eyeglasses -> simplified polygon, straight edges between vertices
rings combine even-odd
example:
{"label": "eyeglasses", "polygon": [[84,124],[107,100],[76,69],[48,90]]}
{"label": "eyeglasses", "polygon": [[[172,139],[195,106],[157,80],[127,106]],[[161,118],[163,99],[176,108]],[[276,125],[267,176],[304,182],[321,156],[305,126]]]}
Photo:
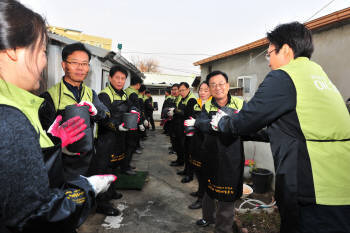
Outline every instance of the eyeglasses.
{"label": "eyeglasses", "polygon": [[266,53],[265,57],[267,61],[270,61],[270,54],[275,51],[277,50],[275,49],[271,50],[271,51]]}
{"label": "eyeglasses", "polygon": [[73,67],[76,68],[80,66],[82,66],[83,68],[87,68],[91,65],[90,64],[85,62],[83,63],[76,62],[64,61],[69,64]]}
{"label": "eyeglasses", "polygon": [[220,87],[218,88],[222,88],[227,84],[225,83],[217,83],[219,84],[213,83],[209,83],[209,87],[213,89],[217,88]]}

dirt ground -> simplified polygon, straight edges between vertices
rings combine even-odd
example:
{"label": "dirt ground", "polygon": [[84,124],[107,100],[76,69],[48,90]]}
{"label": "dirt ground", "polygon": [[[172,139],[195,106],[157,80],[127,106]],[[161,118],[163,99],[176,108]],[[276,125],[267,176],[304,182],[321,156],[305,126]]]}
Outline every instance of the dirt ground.
{"label": "dirt ground", "polygon": [[[93,213],[89,216],[88,220],[78,229],[78,233],[110,233],[114,232],[131,233],[205,233],[214,231],[213,225],[203,228],[196,226],[195,222],[202,217],[201,210],[192,210],[188,209],[188,205],[197,200],[188,194],[196,190],[197,186],[196,180],[186,184],[180,183],[181,177],[175,173],[181,169],[168,166],[170,161],[175,159],[175,155],[168,155],[168,148],[170,145],[168,137],[160,133],[163,132],[159,128],[154,132],[148,132],[148,139],[142,142],[144,146],[143,153],[139,155],[135,154],[132,164],[136,166],[139,171],[148,171],[149,175],[142,191],[130,190],[118,190],[123,194],[123,198],[118,200],[113,200],[113,205],[118,208],[122,212],[120,216],[112,217],[107,217],[101,214]],[[271,233],[278,232],[278,212],[271,214],[262,213],[257,215],[250,213],[240,214],[236,215],[236,222],[241,229],[237,232]],[[264,201],[268,204],[272,195],[265,197]]]}

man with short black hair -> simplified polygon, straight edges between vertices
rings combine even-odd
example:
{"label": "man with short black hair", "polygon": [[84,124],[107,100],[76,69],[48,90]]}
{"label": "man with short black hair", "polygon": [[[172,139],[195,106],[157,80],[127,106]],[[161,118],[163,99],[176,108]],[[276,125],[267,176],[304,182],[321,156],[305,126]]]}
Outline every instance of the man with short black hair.
{"label": "man with short black hair", "polygon": [[243,107],[239,113],[232,117],[221,114],[211,123],[213,128],[225,133],[230,133],[234,135],[246,135],[267,126],[273,155],[276,173],[275,197],[281,217],[281,233],[312,232],[321,232],[325,233],[336,232],[341,233],[350,232],[350,178],[349,174],[350,166],[350,118],[342,97],[338,90],[329,79],[321,67],[310,59],[313,51],[312,34],[303,24],[296,22],[279,25],[271,32],[267,33],[267,38],[270,42],[266,56],[272,71],[268,73],[251,100]]}
{"label": "man with short black hair", "polygon": [[194,126],[203,133],[204,139],[202,144],[204,153],[202,165],[207,183],[206,192],[203,198],[202,205],[202,218],[196,222],[197,225],[204,227],[215,223],[215,233],[231,233],[232,229],[234,214],[234,202],[242,196],[244,158],[243,147],[240,138],[227,134],[220,134],[213,131],[210,126],[210,121],[215,114],[219,111],[230,111],[233,113],[239,111],[242,107],[244,103],[242,99],[230,95],[228,77],[225,72],[217,71],[213,71],[207,75],[206,81],[209,85],[209,89],[212,96],[211,100],[206,102],[203,106],[200,115],[195,119],[185,120],[186,126]]}
{"label": "man with short black hair", "polygon": [[[66,107],[70,105],[85,105],[89,107],[90,115],[90,122],[84,122],[90,126],[90,136],[93,137],[93,123],[98,122],[106,118],[109,113],[108,109],[101,103],[95,91],[90,88],[83,83],[87,76],[90,69],[91,52],[81,43],[73,43],[65,46],[62,51],[62,67],[65,73],[61,81],[49,89],[40,96],[46,99],[39,112],[40,121],[44,129],[47,130],[53,122],[57,115],[64,115],[66,111]],[[71,152],[66,148],[63,149],[63,154],[62,158],[63,162],[65,178],[68,180],[80,175],[86,175],[90,162],[93,153],[93,145],[87,145],[88,148],[92,148],[90,151]],[[89,141],[93,142],[93,138]]]}
{"label": "man with short black hair", "polygon": [[[125,158],[126,148],[126,132],[128,131],[123,120],[123,114],[131,111],[126,94],[123,90],[128,74],[124,68],[119,66],[114,66],[110,69],[109,76],[109,84],[98,96],[101,101],[109,110],[110,116],[98,124],[96,145],[95,143],[96,152],[92,159],[89,171],[90,175],[101,174],[114,174],[117,167],[120,166]],[[110,200],[114,199],[118,199],[122,197],[122,194],[116,192],[116,188],[113,183],[106,192],[97,196],[96,200],[97,204],[96,212],[111,216],[119,215],[120,211],[114,207]]]}
{"label": "man with short black hair", "polygon": [[149,90],[146,90],[145,95],[147,98],[145,100],[145,113],[147,121],[151,124],[152,128],[151,130],[154,131],[155,129],[155,125],[153,117],[154,106],[153,103],[153,99]]}
{"label": "man with short black hair", "polygon": [[[185,163],[185,167],[183,171],[178,172],[179,175],[185,175],[181,181],[183,183],[189,182],[193,180],[193,171],[189,162],[190,149],[189,145],[191,141],[191,137],[186,137],[184,130],[184,121],[194,114],[194,106],[197,102],[196,98],[189,88],[189,84],[185,82],[181,82],[179,85],[179,92],[181,97],[182,97],[175,110],[174,118],[176,138],[175,139],[175,150],[177,154],[177,158],[178,164]],[[174,164],[172,165],[177,165],[176,161]]]}
{"label": "man with short black hair", "polygon": [[[169,125],[169,134],[170,138],[171,146],[169,149],[169,154],[175,154],[175,127],[173,119],[174,111],[181,99],[181,97],[178,92],[179,84],[173,84],[171,88],[171,95],[173,99],[173,101],[170,101],[169,104],[167,111],[164,114],[165,117],[167,117]],[[177,161],[173,161],[174,163]],[[181,163],[180,167],[182,165]]]}
{"label": "man with short black hair", "polygon": [[[145,106],[144,102],[145,100],[145,96],[146,86],[143,84],[142,83],[138,91],[139,103],[140,108],[141,112],[141,117],[142,119],[146,119],[145,112]],[[146,130],[141,131],[140,128],[138,131],[139,135],[137,147],[135,153],[140,154],[142,153],[143,146],[141,146],[141,139],[144,140],[148,137],[147,136]],[[147,121],[143,123],[145,127],[148,126],[148,122]]]}
{"label": "man with short black hair", "polygon": [[167,113],[169,109],[170,109],[174,102],[174,98],[171,94],[171,89],[169,86],[165,91],[165,99],[162,107],[161,114],[162,123],[164,132],[163,133],[168,135],[169,133],[169,122],[170,124]]}
{"label": "man with short black hair", "polygon": [[143,120],[144,120],[141,114],[142,112],[142,106],[140,105],[139,98],[139,94],[138,90],[140,89],[142,82],[143,82],[141,78],[137,76],[133,76],[131,77],[130,86],[124,90],[127,95],[129,104],[131,108],[139,114],[139,117],[138,128],[129,130],[127,133],[126,140],[127,145],[126,146],[126,157],[122,163],[122,173],[129,175],[135,175],[136,173],[133,169],[130,163],[131,163],[133,154],[136,151],[139,139],[139,135],[138,130],[139,129],[144,132],[145,128],[143,124]]}

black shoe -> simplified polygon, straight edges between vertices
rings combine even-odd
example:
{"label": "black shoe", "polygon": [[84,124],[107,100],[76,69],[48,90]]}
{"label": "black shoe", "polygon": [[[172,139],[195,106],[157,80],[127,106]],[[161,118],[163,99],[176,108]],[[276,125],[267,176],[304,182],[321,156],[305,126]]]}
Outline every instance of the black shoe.
{"label": "black shoe", "polygon": [[123,170],[122,174],[131,175],[136,175],[136,172],[131,169],[130,170],[124,171]]}
{"label": "black shoe", "polygon": [[175,154],[175,151],[171,150],[167,153],[171,154]]}
{"label": "black shoe", "polygon": [[186,176],[180,181],[183,183],[187,183],[193,180],[193,177],[187,176]]}
{"label": "black shoe", "polygon": [[129,169],[136,169],[136,167],[131,165],[130,164]]}
{"label": "black shoe", "polygon": [[96,213],[105,214],[103,215],[110,216],[116,216],[120,215],[120,211],[119,210],[115,208],[110,204],[111,205],[98,205],[96,209]]}
{"label": "black shoe", "polygon": [[202,208],[202,200],[201,199],[197,199],[195,202],[188,206],[189,209],[198,209]]}
{"label": "black shoe", "polygon": [[123,194],[116,192],[115,191],[112,195],[112,199],[119,199],[123,197]]}
{"label": "black shoe", "polygon": [[201,220],[196,221],[196,225],[203,227],[210,226],[208,225],[213,224],[213,222],[210,222],[203,219],[199,219]]}
{"label": "black shoe", "polygon": [[184,164],[184,162],[180,162],[174,161],[170,163],[170,166],[183,166]]}
{"label": "black shoe", "polygon": [[233,233],[237,233],[241,232],[239,229],[238,225],[237,225],[235,221],[232,226],[233,232]]}
{"label": "black shoe", "polygon": [[137,154],[142,154],[142,151],[140,149],[136,149],[135,152]]}
{"label": "black shoe", "polygon": [[198,197],[198,192],[199,191],[190,193],[190,195],[194,197]]}
{"label": "black shoe", "polygon": [[185,171],[183,169],[182,171],[178,171],[177,174],[178,175],[186,175]]}

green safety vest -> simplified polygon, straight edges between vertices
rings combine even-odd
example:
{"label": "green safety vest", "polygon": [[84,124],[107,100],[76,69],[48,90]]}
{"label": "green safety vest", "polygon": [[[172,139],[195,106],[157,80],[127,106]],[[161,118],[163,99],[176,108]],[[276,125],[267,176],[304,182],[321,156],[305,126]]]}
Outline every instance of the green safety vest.
{"label": "green safety vest", "polygon": [[[125,92],[124,93],[122,96],[118,95],[115,91],[111,85],[112,84],[108,84],[106,88],[101,91],[100,93],[106,93],[109,97],[112,104],[115,101],[120,101],[118,100],[125,101],[127,100],[127,96]],[[99,127],[97,123],[95,132],[94,137],[94,138],[98,138],[98,133]]]}
{"label": "green safety vest", "polygon": [[[145,104],[145,102],[146,100],[150,98],[145,95],[141,97],[143,98],[142,99]],[[152,100],[152,102],[153,102],[153,101]]]}
{"label": "green safety vest", "polygon": [[320,66],[305,57],[299,57],[288,64],[280,68],[290,76],[295,86],[297,95],[296,110],[301,129],[306,140],[307,148],[311,163],[315,194],[317,204],[332,205],[350,205],[350,177],[349,173],[350,169],[350,117],[345,105],[342,97],[338,90],[328,78],[326,74]]}
{"label": "green safety vest", "polygon": [[127,95],[128,99],[132,93],[134,93],[139,96],[139,94],[138,90],[135,89],[130,86],[129,87],[124,90],[124,91]]}
{"label": "green safety vest", "polygon": [[170,99],[175,100],[175,97],[171,95],[167,96],[166,95],[165,100],[166,100]]}
{"label": "green safety vest", "polygon": [[[244,102],[243,100],[237,97],[231,96],[230,94],[229,98],[229,102],[226,105],[226,107],[233,108],[231,109],[241,110],[243,106]],[[211,112],[215,112],[218,111],[218,107],[213,104],[212,105],[212,100],[209,102],[208,100],[205,104],[205,109],[208,114]]]}
{"label": "green safety vest", "polygon": [[[55,108],[56,111],[61,110],[65,110],[66,106],[76,104],[77,102],[73,94],[66,86],[63,81],[62,79],[61,82],[58,83],[50,88],[48,91],[53,101]],[[82,84],[81,101],[87,101],[92,103],[93,101],[93,94],[92,89],[88,87],[84,84]]]}
{"label": "green safety vest", "polygon": [[196,98],[192,92],[189,92],[189,94],[187,96],[182,102],[186,107],[188,102],[190,99],[196,99]]}
{"label": "green safety vest", "polygon": [[211,101],[212,97],[211,96],[203,103],[202,99],[198,98],[197,101],[197,102],[194,106],[194,111],[200,112],[202,108],[203,105],[209,101]]}
{"label": "green safety vest", "polygon": [[179,96],[175,97],[175,104],[177,108],[178,106],[178,105],[180,102],[182,98],[180,94]]}
{"label": "green safety vest", "polygon": [[101,91],[101,93],[106,93],[110,98],[111,103],[113,103],[113,102],[118,100],[125,101],[127,100],[127,96],[125,92],[123,95],[124,96],[117,95],[115,91],[111,85],[110,83],[106,88]]}
{"label": "green safety vest", "polygon": [[39,97],[12,84],[4,81],[5,80],[0,79],[0,104],[11,106],[16,108],[22,112],[27,118],[30,122],[40,137],[40,144],[41,148],[46,148],[54,146],[54,145],[42,127],[41,122],[40,124],[39,116],[38,112],[41,105],[44,101],[44,99]]}

